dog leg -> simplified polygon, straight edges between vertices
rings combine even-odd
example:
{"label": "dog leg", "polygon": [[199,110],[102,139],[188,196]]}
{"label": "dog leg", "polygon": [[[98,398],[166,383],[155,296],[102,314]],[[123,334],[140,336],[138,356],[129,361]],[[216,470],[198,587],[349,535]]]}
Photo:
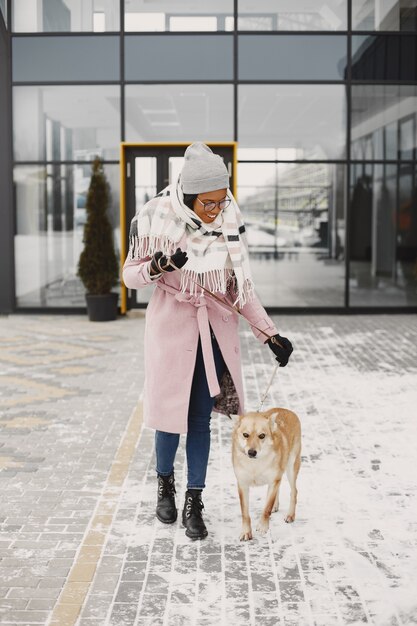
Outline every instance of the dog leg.
{"label": "dog leg", "polygon": [[290,504],[289,509],[285,518],[285,523],[292,523],[295,519],[295,512],[296,508],[297,498],[298,491],[296,487],[296,482],[301,463],[301,455],[299,450],[295,456],[291,455],[289,461],[287,465],[286,472],[289,482],[291,490],[290,497]]}
{"label": "dog leg", "polygon": [[280,478],[268,486],[267,497],[265,506],[260,519],[256,528],[256,530],[262,534],[266,534],[269,528],[269,520],[274,504],[276,500],[281,480]]}
{"label": "dog leg", "polygon": [[272,510],[272,512],[277,512],[279,509],[279,493],[280,483],[279,483],[277,491],[277,493],[274,504]]}
{"label": "dog leg", "polygon": [[242,518],[242,528],[240,536],[240,540],[243,541],[251,540],[253,538],[252,534],[251,521],[249,513],[249,487],[247,486],[242,487],[238,483],[238,490],[240,502]]}

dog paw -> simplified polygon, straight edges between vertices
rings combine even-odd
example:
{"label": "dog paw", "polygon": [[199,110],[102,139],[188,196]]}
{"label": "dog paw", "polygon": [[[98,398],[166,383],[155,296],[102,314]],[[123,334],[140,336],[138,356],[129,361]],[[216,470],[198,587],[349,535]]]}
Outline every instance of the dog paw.
{"label": "dog paw", "polygon": [[240,536],[240,541],[245,541],[252,540],[253,536],[252,537],[252,532],[251,530],[247,531],[245,530],[244,532],[243,530]]}
{"label": "dog paw", "polygon": [[272,509],[272,513],[277,512],[279,509],[279,504],[275,504],[273,508]]}
{"label": "dog paw", "polygon": [[287,514],[287,515],[284,520],[286,523],[290,523],[294,522],[295,518],[295,514]]}
{"label": "dog paw", "polygon": [[268,532],[269,528],[269,523],[262,520],[260,520],[256,528],[257,532],[258,532],[262,535],[264,535]]}

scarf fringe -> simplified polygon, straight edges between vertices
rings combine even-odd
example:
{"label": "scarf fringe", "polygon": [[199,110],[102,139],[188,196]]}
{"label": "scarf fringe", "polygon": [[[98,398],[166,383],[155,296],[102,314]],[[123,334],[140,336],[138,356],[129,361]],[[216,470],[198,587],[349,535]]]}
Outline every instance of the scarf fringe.
{"label": "scarf fringe", "polygon": [[211,270],[207,272],[201,273],[194,271],[183,269],[181,273],[181,277],[180,288],[182,293],[188,292],[193,296],[202,295],[204,292],[200,285],[210,291],[225,294],[227,290],[230,280],[233,274],[233,270],[225,269]]}
{"label": "scarf fringe", "polygon": [[153,235],[139,236],[135,234],[130,234],[129,241],[130,245],[129,250],[131,260],[140,260],[152,256],[155,252],[160,250],[167,255],[171,255],[175,250],[175,242],[169,237],[162,235]]}
{"label": "scarf fringe", "polygon": [[255,288],[253,280],[250,278],[245,279],[241,293],[238,296],[234,303],[235,307],[236,305],[241,309],[246,303],[250,302],[254,299],[255,295]]}
{"label": "scarf fringe", "polygon": [[[225,270],[213,270],[203,273],[188,270],[182,270],[181,275],[180,289],[183,294],[187,292],[192,296],[197,296],[204,295],[204,291],[201,286],[216,294],[220,293],[224,295],[230,290],[235,296],[237,292],[237,281],[233,270],[227,269]],[[252,279],[245,279],[242,291],[238,295],[233,304],[241,308],[248,302],[252,301],[255,297],[254,284]]]}

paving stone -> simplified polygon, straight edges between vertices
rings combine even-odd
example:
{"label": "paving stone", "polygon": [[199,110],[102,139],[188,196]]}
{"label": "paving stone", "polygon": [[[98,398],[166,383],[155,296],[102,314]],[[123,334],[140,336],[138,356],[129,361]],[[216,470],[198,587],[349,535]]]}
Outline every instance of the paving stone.
{"label": "paving stone", "polygon": [[35,598],[30,600],[27,606],[27,609],[32,610],[44,610],[53,609],[53,608],[55,604],[55,598]]}
{"label": "paving stone", "polygon": [[119,585],[117,591],[115,599],[116,603],[122,602],[129,603],[133,603],[138,600],[138,597],[140,594],[141,585],[137,583],[127,582],[122,581]]}
{"label": "paving stone", "polygon": [[126,604],[114,604],[110,618],[110,626],[132,626],[135,624],[135,620],[137,613],[137,604]]}
{"label": "paving stone", "polygon": [[282,601],[285,602],[298,602],[304,600],[304,592],[300,581],[279,581],[279,589]]}
{"label": "paving stone", "polygon": [[28,599],[18,598],[12,598],[8,597],[10,598],[0,600],[0,614],[8,610],[17,609],[25,609],[28,603]]}
{"label": "paving stone", "polygon": [[14,623],[19,624],[45,624],[49,614],[48,611],[44,611],[18,610],[13,609],[12,611],[6,612],[1,616],[2,624]]}
{"label": "paving stone", "polygon": [[65,578],[59,578],[52,576],[51,577],[47,577],[43,578],[39,581],[39,588],[46,588],[50,589],[57,588],[62,588],[66,580]]}
{"label": "paving stone", "polygon": [[126,562],[122,572],[122,581],[143,581],[145,577],[146,568],[147,562],[129,562],[131,563]]}
{"label": "paving stone", "polygon": [[90,594],[87,599],[83,608],[83,617],[85,618],[97,620],[100,619],[104,623],[106,617],[109,609],[109,598],[105,594],[105,596]]}

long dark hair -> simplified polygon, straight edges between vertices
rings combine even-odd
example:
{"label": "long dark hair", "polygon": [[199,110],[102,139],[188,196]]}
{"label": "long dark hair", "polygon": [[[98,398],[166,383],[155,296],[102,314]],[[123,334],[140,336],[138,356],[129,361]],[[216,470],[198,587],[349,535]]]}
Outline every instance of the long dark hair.
{"label": "long dark hair", "polygon": [[198,194],[188,194],[184,193],[183,196],[183,200],[184,204],[192,210],[193,210],[194,202],[198,196]]}

